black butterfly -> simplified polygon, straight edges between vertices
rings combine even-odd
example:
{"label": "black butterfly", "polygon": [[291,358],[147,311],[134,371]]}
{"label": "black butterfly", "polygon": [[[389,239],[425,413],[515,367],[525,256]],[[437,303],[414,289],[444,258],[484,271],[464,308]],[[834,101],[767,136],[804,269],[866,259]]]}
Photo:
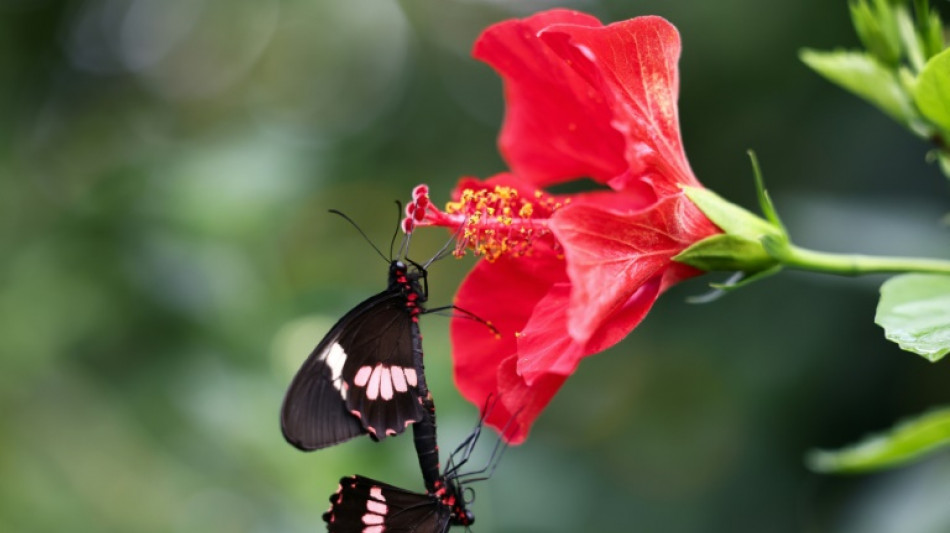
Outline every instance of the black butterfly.
{"label": "black butterfly", "polygon": [[[422,349],[418,318],[423,313],[454,309],[467,316],[472,314],[453,306],[427,310],[423,306],[428,297],[427,266],[447,253],[448,244],[423,265],[410,260],[389,260],[373,245],[378,254],[389,262],[388,286],[385,290],[359,304],[338,321],[305,361],[289,386],[281,410],[281,427],[286,440],[299,449],[309,451],[333,445],[367,433],[375,440],[402,433],[409,425],[421,420],[427,408],[422,404],[431,402],[425,380]],[[408,245],[408,236],[401,246],[400,255],[404,256]],[[333,210],[355,226],[351,219]]]}
{"label": "black butterfly", "polygon": [[336,444],[365,433],[377,440],[400,433],[411,424],[422,419],[424,410],[421,399],[428,395],[423,369],[421,339],[418,322],[427,294],[426,270],[417,264],[412,271],[401,260],[391,261],[387,289],[360,303],[338,321],[305,361],[291,383],[284,400],[281,415],[282,431],[288,442],[303,450],[313,450]]}
{"label": "black butterfly", "polygon": [[352,476],[341,479],[339,489],[331,498],[331,509],[323,515],[329,533],[372,533],[393,532],[442,533],[452,525],[471,525],[475,519],[465,507],[465,503],[455,492],[459,488],[454,486],[442,496],[412,492],[361,476]]}
{"label": "black butterfly", "polygon": [[[389,532],[444,533],[451,525],[469,526],[474,523],[474,516],[466,507],[472,500],[470,488],[466,489],[465,484],[489,478],[500,458],[499,450],[503,450],[501,438],[497,443],[487,466],[477,471],[460,474],[459,470],[469,459],[480,434],[484,417],[475,429],[451,455],[445,472],[438,476],[438,450],[434,443],[435,420],[427,414],[422,422],[415,424],[416,446],[424,472],[428,492],[424,494],[410,491],[358,475],[341,478],[338,490],[330,497],[331,508],[322,516],[330,533],[376,533]],[[436,476],[426,472],[426,465],[434,465]],[[424,457],[435,457],[434,463],[427,461]],[[436,480],[430,484],[432,476]],[[469,491],[467,500],[465,490]]]}

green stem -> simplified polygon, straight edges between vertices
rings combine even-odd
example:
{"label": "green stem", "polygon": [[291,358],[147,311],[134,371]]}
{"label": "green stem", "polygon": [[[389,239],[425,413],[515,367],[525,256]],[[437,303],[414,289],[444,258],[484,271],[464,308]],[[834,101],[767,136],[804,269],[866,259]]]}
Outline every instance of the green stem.
{"label": "green stem", "polygon": [[840,275],[853,276],[882,273],[904,273],[908,272],[950,274],[950,261],[944,260],[921,258],[884,257],[853,254],[839,254],[820,252],[805,249],[789,244],[782,255],[781,263],[788,267]]}

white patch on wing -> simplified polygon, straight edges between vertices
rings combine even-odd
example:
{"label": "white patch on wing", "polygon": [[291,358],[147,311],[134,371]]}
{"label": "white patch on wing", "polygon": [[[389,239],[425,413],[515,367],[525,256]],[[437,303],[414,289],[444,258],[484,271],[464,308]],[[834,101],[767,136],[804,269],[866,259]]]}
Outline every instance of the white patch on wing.
{"label": "white patch on wing", "polygon": [[331,371],[331,382],[334,388],[340,392],[344,400],[346,400],[346,390],[342,388],[344,384],[341,379],[343,369],[347,356],[341,345],[335,342],[330,345],[328,350],[324,352],[321,358],[324,363]]}
{"label": "white patch on wing", "polygon": [[382,492],[381,488],[377,486],[370,487],[370,495],[372,498],[381,502],[385,502],[386,500]]}

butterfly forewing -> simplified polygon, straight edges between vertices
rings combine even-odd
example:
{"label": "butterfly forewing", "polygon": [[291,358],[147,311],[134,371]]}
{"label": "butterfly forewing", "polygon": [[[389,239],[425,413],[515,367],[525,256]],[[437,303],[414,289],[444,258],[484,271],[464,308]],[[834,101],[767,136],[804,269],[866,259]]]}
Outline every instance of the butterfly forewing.
{"label": "butterfly forewing", "polygon": [[429,495],[412,492],[361,476],[343,477],[337,492],[330,498],[331,508],[322,516],[328,525],[328,533],[381,533],[385,532],[418,533],[442,533],[448,530],[450,519],[450,510],[435,498]]}
{"label": "butterfly forewing", "polygon": [[418,324],[413,319],[415,313],[405,293],[391,283],[391,287],[358,305],[340,320],[309,356],[291,383],[283,404],[281,419],[283,433],[288,442],[303,450],[313,450],[339,443],[364,433],[369,433],[376,439],[400,433],[410,424],[423,418],[423,409],[419,399],[425,389],[422,373]]}

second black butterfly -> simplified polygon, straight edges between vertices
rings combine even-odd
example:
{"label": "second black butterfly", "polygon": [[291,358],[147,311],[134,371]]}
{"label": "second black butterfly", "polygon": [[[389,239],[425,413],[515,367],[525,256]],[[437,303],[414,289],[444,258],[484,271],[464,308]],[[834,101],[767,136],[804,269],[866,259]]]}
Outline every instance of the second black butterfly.
{"label": "second black butterfly", "polygon": [[331,508],[322,516],[330,533],[444,533],[452,526],[471,526],[474,522],[474,516],[467,506],[475,497],[466,484],[486,479],[490,476],[501,457],[504,442],[499,438],[486,467],[462,474],[461,468],[468,463],[482,430],[484,418],[480,419],[474,430],[449,457],[446,469],[440,473],[434,411],[429,411],[421,422],[414,425],[415,443],[426,487],[426,493],[413,492],[359,475],[341,478],[338,490],[330,497]]}

